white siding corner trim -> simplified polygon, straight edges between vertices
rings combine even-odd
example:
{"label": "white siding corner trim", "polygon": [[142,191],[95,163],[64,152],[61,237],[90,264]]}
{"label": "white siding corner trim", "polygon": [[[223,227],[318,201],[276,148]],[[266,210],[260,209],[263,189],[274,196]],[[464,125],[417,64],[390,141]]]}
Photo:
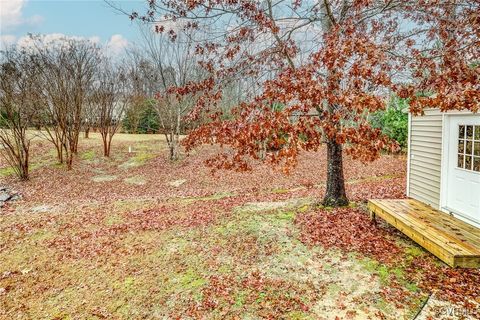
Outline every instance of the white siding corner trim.
{"label": "white siding corner trim", "polygon": [[442,137],[442,161],[441,174],[440,197],[440,210],[449,213],[444,208],[446,207],[447,191],[447,176],[449,163],[448,159],[449,145],[449,133],[450,129],[449,116],[444,114],[443,116]]}
{"label": "white siding corner trim", "polygon": [[411,160],[410,162],[411,156],[411,126],[412,116],[410,112],[408,114],[408,129],[407,148],[407,180],[406,184],[407,188],[406,193],[407,197],[410,197],[410,168]]}

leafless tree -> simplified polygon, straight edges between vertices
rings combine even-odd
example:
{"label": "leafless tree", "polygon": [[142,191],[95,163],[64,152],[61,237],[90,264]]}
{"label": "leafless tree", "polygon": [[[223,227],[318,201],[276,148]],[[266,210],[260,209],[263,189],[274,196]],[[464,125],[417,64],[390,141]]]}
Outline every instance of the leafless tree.
{"label": "leafless tree", "polygon": [[169,156],[170,160],[176,160],[178,157],[178,152],[180,136],[185,126],[185,116],[191,109],[194,104],[195,96],[180,97],[168,89],[173,88],[184,87],[190,81],[198,80],[202,75],[197,63],[195,52],[194,39],[195,33],[191,31],[187,33],[183,32],[178,33],[176,41],[172,42],[167,35],[154,32],[151,25],[140,25],[142,37],[143,50],[145,53],[143,72],[151,72],[151,75],[146,77],[152,79],[156,85],[157,102],[156,107],[159,119],[160,128],[166,139],[169,150]]}
{"label": "leafless tree", "polygon": [[65,38],[58,40],[53,43],[45,44],[40,36],[31,36],[34,44],[34,50],[40,58],[42,80],[44,84],[42,92],[46,102],[44,110],[47,120],[43,127],[46,133],[46,137],[55,145],[59,162],[67,164],[67,169],[72,169],[73,155],[77,152],[80,130],[83,123],[84,109],[86,102],[86,98],[93,82],[96,68],[99,62],[100,56],[98,47],[90,41],[77,39]]}
{"label": "leafless tree", "polygon": [[27,132],[28,126],[32,124],[40,103],[38,70],[34,61],[35,57],[12,47],[1,53],[0,72],[0,155],[4,157],[8,164],[10,164],[20,179],[27,180],[29,176],[30,144],[34,136]]}
{"label": "leafless tree", "polygon": [[125,63],[115,65],[104,59],[103,64],[98,68],[97,75],[92,89],[92,93],[89,100],[89,106],[90,118],[94,119],[95,126],[99,131],[102,137],[104,156],[109,157],[110,155],[112,138],[117,131],[121,123],[125,111],[131,100],[131,93],[130,80],[128,76],[128,70]]}

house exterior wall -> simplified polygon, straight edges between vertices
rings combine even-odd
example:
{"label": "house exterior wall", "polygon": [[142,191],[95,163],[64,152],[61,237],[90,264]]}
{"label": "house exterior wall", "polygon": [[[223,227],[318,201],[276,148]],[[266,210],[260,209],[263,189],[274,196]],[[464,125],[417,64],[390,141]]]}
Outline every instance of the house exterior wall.
{"label": "house exterior wall", "polygon": [[410,197],[430,205],[436,209],[440,209],[442,150],[442,142],[443,114],[438,110],[435,109],[425,110],[425,115],[421,116],[410,116],[409,121],[409,133],[408,176],[407,193]]}

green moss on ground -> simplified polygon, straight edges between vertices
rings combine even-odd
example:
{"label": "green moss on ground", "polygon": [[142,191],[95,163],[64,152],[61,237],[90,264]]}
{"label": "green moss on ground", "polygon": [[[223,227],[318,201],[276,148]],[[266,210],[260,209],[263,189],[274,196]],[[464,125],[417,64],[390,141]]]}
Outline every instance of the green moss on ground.
{"label": "green moss on ground", "polygon": [[144,165],[149,161],[157,157],[157,154],[148,152],[138,152],[137,154],[133,156],[127,161],[119,165],[118,167],[122,169],[126,169],[143,166]]}
{"label": "green moss on ground", "polygon": [[83,152],[80,157],[83,160],[87,161],[91,161],[95,159],[96,157],[96,152],[93,150],[90,150]]}

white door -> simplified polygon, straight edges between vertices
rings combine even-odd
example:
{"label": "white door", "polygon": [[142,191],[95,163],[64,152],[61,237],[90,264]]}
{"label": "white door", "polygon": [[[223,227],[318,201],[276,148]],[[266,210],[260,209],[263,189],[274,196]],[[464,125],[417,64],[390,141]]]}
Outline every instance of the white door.
{"label": "white door", "polygon": [[446,153],[448,151],[446,197],[446,209],[469,222],[480,223],[480,115],[453,116],[449,116],[448,135],[448,147]]}

